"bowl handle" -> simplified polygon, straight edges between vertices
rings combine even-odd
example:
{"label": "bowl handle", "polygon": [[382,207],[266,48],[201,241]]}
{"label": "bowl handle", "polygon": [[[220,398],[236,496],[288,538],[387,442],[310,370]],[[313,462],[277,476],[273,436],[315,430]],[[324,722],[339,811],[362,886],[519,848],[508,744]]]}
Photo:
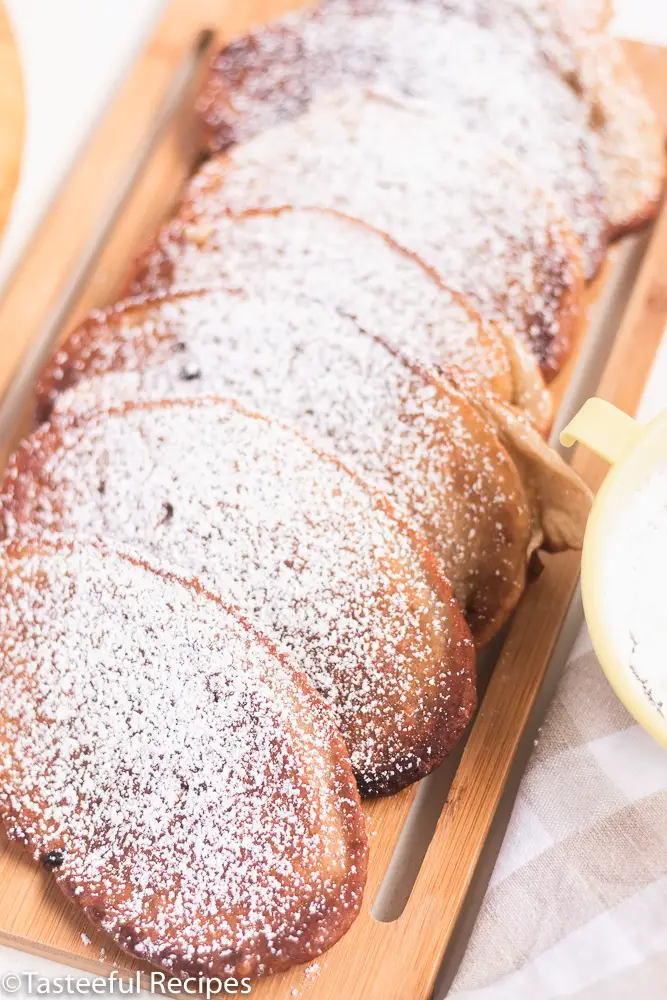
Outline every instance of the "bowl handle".
{"label": "bowl handle", "polygon": [[570,447],[578,441],[613,465],[626,456],[636,443],[644,428],[625,413],[606,401],[599,398],[594,397],[587,400],[579,411],[560,434],[560,442],[565,447]]}

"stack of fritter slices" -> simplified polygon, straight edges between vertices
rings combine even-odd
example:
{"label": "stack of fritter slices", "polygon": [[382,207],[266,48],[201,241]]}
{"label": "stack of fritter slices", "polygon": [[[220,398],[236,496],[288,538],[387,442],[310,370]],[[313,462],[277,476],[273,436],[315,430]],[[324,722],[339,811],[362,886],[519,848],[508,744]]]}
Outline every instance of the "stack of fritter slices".
{"label": "stack of fritter slices", "polygon": [[558,204],[578,236],[586,275],[592,277],[603,260],[608,237],[633,229],[655,213],[665,179],[665,156],[662,132],[619,42],[608,34],[609,5],[601,0],[343,0],[323,0],[230,44],[218,54],[202,102],[209,149],[219,152],[265,131],[280,121],[298,118],[319,97],[353,81],[360,87],[384,85],[409,98],[425,100],[445,121],[458,117],[466,132],[481,136],[521,164]]}
{"label": "stack of fritter slices", "polygon": [[475,709],[475,650],[494,637],[517,605],[536,550],[578,548],[590,503],[589,492],[544,441],[552,418],[548,380],[560,370],[582,318],[583,287],[601,266],[609,239],[651,217],[661,192],[665,166],[660,133],[621,52],[604,34],[604,5],[592,0],[587,12],[565,0],[326,0],[228,46],[217,56],[202,102],[212,156],[193,178],[178,209],[135,261],[123,301],[91,316],[57,349],[38,382],[38,427],[13,456],[0,495],[5,554],[0,574],[3,663],[0,678],[1,807],[10,835],[25,841],[65,888],[122,947],[171,971],[258,976],[310,959],[331,945],[353,923],[363,891],[367,849],[359,796],[391,795],[434,770],[464,734]]}

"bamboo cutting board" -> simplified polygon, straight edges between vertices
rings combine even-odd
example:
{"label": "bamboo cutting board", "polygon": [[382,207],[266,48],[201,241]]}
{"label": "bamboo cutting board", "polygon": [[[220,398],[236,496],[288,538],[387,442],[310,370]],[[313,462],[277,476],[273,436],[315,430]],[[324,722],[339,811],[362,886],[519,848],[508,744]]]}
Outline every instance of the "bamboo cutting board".
{"label": "bamboo cutting board", "polygon": [[[91,307],[109,302],[120,287],[133,252],[171,208],[198,155],[191,104],[211,40],[202,27],[222,24],[226,36],[289,6],[284,0],[262,0],[242,6],[232,0],[175,0],[43,224],[0,309],[0,433],[5,451],[20,428],[17,418],[41,360],[56,338]],[[513,620],[415,882],[404,907],[394,900],[391,919],[375,919],[372,911],[411,805],[427,785],[367,805],[372,855],[363,910],[349,934],[309,969],[299,968],[256,985],[252,995],[271,1000],[302,996],[322,1000],[425,1000],[429,997],[579,576],[577,554],[546,557],[541,577],[530,585]],[[36,866],[16,845],[0,847],[0,942],[102,974],[114,969],[149,972],[148,967],[123,954],[102,932],[93,931],[76,908],[64,899],[49,875]],[[656,224],[600,386],[600,395],[633,412],[667,319],[667,291],[660,266],[667,255],[667,213],[664,209]],[[667,125],[667,51],[634,46],[631,51]],[[592,486],[598,486],[602,469],[583,451],[574,458],[577,469]],[[594,294],[600,295],[611,278],[608,267]],[[560,400],[568,388],[568,375],[556,389]]]}
{"label": "bamboo cutting board", "polygon": [[19,56],[12,29],[5,7],[0,1],[0,235],[8,219],[20,171],[24,129],[24,100],[22,76]]}

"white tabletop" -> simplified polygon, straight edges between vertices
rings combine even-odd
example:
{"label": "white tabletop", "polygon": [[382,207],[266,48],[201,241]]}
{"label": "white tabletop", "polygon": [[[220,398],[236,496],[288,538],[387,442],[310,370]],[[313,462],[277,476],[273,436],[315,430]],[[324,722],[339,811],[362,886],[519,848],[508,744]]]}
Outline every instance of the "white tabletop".
{"label": "white tabletop", "polygon": [[[22,175],[13,212],[0,254],[0,283],[6,279],[76,155],[162,7],[164,0],[4,0],[14,24],[24,65],[28,115],[26,144]],[[667,46],[667,0],[616,0],[617,16],[614,29],[622,35]],[[2,978],[4,974],[34,972],[51,978],[74,970],[0,946],[0,998],[17,997],[17,992],[3,989]],[[667,350],[664,343],[649,388],[663,399],[667,385]]]}

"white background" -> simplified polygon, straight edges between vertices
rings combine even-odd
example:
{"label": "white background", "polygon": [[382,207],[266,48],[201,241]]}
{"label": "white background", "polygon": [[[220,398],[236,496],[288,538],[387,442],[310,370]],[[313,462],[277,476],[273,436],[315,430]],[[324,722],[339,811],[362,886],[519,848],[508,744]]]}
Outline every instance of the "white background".
{"label": "white background", "polygon": [[[5,280],[77,153],[146,36],[164,0],[4,0],[13,21],[23,59],[28,116],[23,171],[12,216],[0,254],[0,281]],[[624,36],[667,45],[667,0],[616,0],[616,31]],[[67,971],[63,967],[0,946],[0,978],[4,972],[32,971],[51,976]],[[652,392],[664,398],[667,381],[667,350],[663,350],[650,385]]]}

